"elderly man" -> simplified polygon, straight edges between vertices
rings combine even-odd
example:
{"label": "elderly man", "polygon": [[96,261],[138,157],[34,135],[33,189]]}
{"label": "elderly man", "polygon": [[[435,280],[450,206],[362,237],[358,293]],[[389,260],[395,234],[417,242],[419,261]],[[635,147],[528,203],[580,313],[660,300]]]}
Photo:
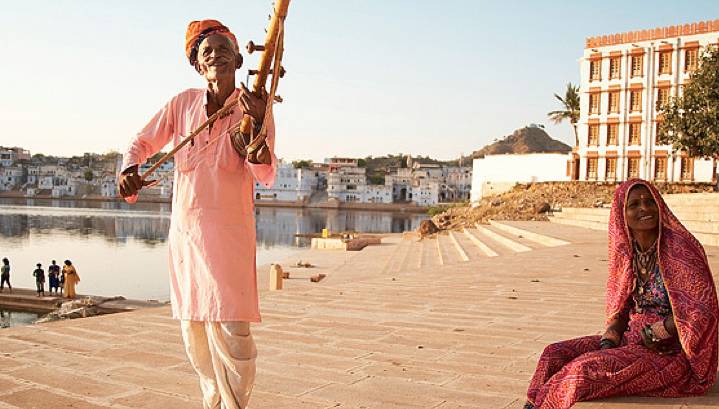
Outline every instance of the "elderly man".
{"label": "elderly man", "polygon": [[169,143],[175,145],[225,105],[234,103],[238,105],[198,135],[175,155],[175,177],[172,215],[169,239],[170,293],[174,318],[181,320],[181,330],[190,362],[198,374],[205,408],[246,409],[254,381],[256,350],[250,331],[250,322],[260,322],[255,265],[255,225],[253,203],[253,178],[270,187],[276,171],[276,158],[273,152],[274,130],[272,119],[268,116],[266,143],[255,153],[245,158],[238,154],[241,139],[248,140],[251,135],[232,135],[227,131],[247,113],[254,119],[254,135],[260,131],[264,119],[267,95],[256,96],[243,85],[236,89],[235,72],[243,64],[237,41],[229,29],[216,20],[191,21],[186,32],[186,54],[190,63],[207,82],[207,89],[189,89],[172,98],[132,140],[124,157],[122,174],[119,182],[120,194],[133,204],[143,184],[138,173],[138,166]]}

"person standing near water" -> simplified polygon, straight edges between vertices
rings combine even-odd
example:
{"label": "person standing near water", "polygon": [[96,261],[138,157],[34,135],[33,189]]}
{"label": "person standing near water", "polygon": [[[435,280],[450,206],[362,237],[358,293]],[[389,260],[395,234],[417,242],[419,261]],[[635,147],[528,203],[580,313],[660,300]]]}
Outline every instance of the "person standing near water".
{"label": "person standing near water", "polygon": [[59,275],[60,277],[60,267],[57,265],[55,260],[52,260],[52,264],[48,268],[49,290],[52,295],[54,289],[56,295],[60,286]]}
{"label": "person standing near water", "polygon": [[45,276],[45,272],[41,267],[41,263],[37,263],[37,268],[33,272],[33,276],[35,277],[37,290],[37,297],[45,296],[44,290]]}
{"label": "person standing near water", "polygon": [[75,268],[70,260],[65,260],[64,263],[65,265],[63,266],[62,273],[65,277],[65,296],[68,298],[76,298],[75,285],[80,282],[80,279]]}
{"label": "person standing near water", "polygon": [[12,293],[12,287],[10,283],[10,264],[7,258],[2,259],[3,264],[0,268],[0,292],[2,292],[4,288],[4,284],[7,283],[10,293]]}

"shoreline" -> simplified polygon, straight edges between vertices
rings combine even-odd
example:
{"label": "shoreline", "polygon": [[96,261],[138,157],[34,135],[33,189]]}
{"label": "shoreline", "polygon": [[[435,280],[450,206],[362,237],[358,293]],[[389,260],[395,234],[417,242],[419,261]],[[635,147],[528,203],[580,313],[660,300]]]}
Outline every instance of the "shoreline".
{"label": "shoreline", "polygon": [[[426,214],[430,207],[423,207],[410,204],[398,203],[375,204],[361,203],[324,202],[324,203],[309,204],[301,202],[285,201],[255,201],[255,207],[262,207],[294,208],[313,209],[346,210],[384,211],[409,213]],[[78,197],[72,196],[54,197],[50,195],[44,195],[28,196],[14,192],[0,192],[0,198],[34,200],[65,200],[95,202],[113,202],[124,203],[124,200],[120,198],[100,196],[90,196]],[[168,198],[140,196],[138,203],[151,203],[172,204],[172,199]]]}

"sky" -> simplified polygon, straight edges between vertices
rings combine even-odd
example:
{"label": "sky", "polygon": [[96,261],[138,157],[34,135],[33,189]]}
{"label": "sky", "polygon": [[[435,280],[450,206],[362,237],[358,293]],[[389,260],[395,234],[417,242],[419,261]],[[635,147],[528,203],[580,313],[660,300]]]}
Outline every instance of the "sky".
{"label": "sky", "polygon": [[[285,102],[274,107],[277,132],[276,152],[282,158],[322,160],[331,156],[365,157],[400,153],[455,160],[530,123],[544,124],[550,136],[570,144],[573,140],[570,124],[552,125],[545,114],[560,107],[552,94],[565,92],[567,82],[579,83],[579,61],[586,37],[597,35],[719,18],[719,1],[558,1],[292,0],[286,22],[284,65],[287,71],[277,90]],[[184,32],[189,21],[207,18],[219,19],[235,33],[243,49],[249,39],[261,43],[272,7],[271,0],[140,1],[3,0],[0,24],[0,146],[21,146],[35,153],[68,156],[91,152],[124,151],[129,141],[170,98],[185,89],[206,87],[202,79],[188,63],[184,54]],[[244,82],[247,69],[257,66],[257,55],[244,53],[245,65],[237,75]]]}

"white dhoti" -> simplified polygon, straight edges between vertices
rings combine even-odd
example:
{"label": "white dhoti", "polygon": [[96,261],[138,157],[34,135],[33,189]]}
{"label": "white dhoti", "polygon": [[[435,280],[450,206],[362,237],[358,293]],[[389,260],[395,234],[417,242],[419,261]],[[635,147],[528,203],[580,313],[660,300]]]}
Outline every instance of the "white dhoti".
{"label": "white dhoti", "polygon": [[250,323],[238,321],[226,322],[209,322],[181,320],[181,327],[186,349],[190,362],[200,378],[200,385],[203,396],[203,409],[246,409],[254,383],[256,367],[255,363],[257,352],[250,330]]}

